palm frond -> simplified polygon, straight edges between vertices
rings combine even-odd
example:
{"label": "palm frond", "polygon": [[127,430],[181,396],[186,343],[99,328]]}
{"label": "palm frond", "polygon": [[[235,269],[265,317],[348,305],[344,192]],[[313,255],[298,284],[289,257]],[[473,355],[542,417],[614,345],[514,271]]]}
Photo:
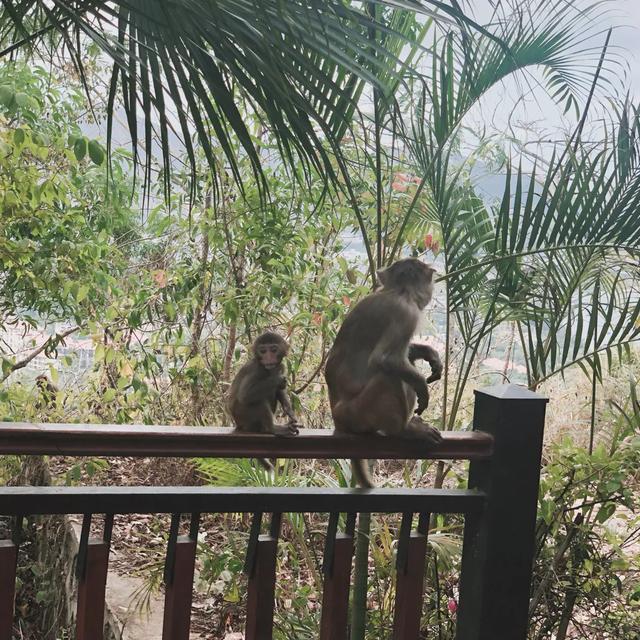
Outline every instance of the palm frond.
{"label": "palm frond", "polygon": [[[606,355],[610,366],[613,353],[640,338],[640,298],[637,287],[637,269],[629,269],[615,253],[604,255],[599,251],[581,250],[572,255],[571,251],[555,259],[551,268],[546,269],[544,286],[532,287],[528,294],[528,303],[533,311],[521,322],[527,336],[527,348],[533,383],[537,384],[575,364],[588,362],[599,365],[599,356]],[[636,259],[640,252],[635,252]]]}
{"label": "palm frond", "polygon": [[[418,169],[424,177],[414,199],[407,208],[404,222],[395,236],[389,258],[395,260],[407,230],[416,216],[419,199],[424,188],[434,193],[445,183],[440,178],[448,173],[452,147],[465,115],[489,90],[508,76],[518,73],[523,78],[522,72],[533,67],[541,68],[547,80],[547,88],[554,98],[576,106],[580,97],[587,94],[601,53],[597,46],[585,47],[583,40],[598,31],[597,20],[605,10],[607,3],[595,2],[581,11],[573,4],[558,0],[551,2],[539,2],[531,0],[492,27],[496,37],[489,37],[485,32],[450,31],[442,38],[434,30],[434,41],[427,59],[429,63],[418,81],[414,81],[408,98],[411,127],[403,140]],[[613,63],[608,56],[599,72],[606,82]]]}
{"label": "palm frond", "polygon": [[[403,24],[372,19],[359,3],[337,0],[304,2],[297,0],[132,0],[111,2],[51,0],[5,0],[0,11],[0,57],[20,49],[33,54],[46,37],[56,36],[73,54],[75,65],[83,72],[80,53],[72,43],[81,35],[95,42],[114,62],[108,102],[108,134],[113,134],[112,119],[117,97],[122,97],[136,160],[146,163],[146,181],[151,160],[152,132],[158,135],[163,162],[165,186],[169,186],[170,148],[175,146],[174,133],[178,136],[194,169],[194,135],[215,172],[228,170],[239,181],[238,152],[249,157],[261,190],[266,190],[263,161],[251,130],[237,104],[242,100],[276,135],[281,155],[297,175],[318,172],[331,182],[336,178],[327,145],[339,153],[339,141],[352,116],[366,82],[386,95],[402,64],[398,57],[404,41]],[[480,28],[454,3],[406,0],[376,1],[384,7],[413,21],[416,11],[434,19]],[[224,150],[226,167],[220,167],[211,148],[214,143]],[[138,124],[142,122],[144,150],[141,158],[138,139]],[[382,37],[370,40],[371,29]],[[234,148],[233,139],[239,140],[241,150]]]}
{"label": "palm frond", "polygon": [[638,261],[640,254],[640,230],[637,223],[640,189],[638,111],[628,104],[618,105],[617,120],[610,126],[602,145],[576,145],[569,139],[563,152],[553,156],[546,167],[534,166],[527,176],[520,166],[515,172],[508,163],[501,202],[496,208],[484,209],[482,203],[474,214],[449,202],[439,211],[448,262],[447,284],[449,304],[464,340],[476,345],[504,320],[519,322],[530,371],[530,382],[533,386],[575,364],[602,369],[604,357],[609,367],[617,354],[622,355],[629,344],[640,339],[640,297]]}

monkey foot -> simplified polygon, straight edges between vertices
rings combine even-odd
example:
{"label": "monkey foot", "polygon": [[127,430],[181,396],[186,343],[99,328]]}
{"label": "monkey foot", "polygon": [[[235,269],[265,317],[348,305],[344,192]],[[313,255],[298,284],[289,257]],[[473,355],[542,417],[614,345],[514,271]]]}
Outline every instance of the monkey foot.
{"label": "monkey foot", "polygon": [[285,425],[274,425],[273,430],[274,435],[281,437],[293,437],[298,435],[300,426],[297,422],[290,422]]}
{"label": "monkey foot", "polygon": [[425,440],[428,444],[437,445],[442,441],[442,436],[439,430],[425,422],[423,419],[418,416],[413,416],[410,420],[406,428],[407,435]]}

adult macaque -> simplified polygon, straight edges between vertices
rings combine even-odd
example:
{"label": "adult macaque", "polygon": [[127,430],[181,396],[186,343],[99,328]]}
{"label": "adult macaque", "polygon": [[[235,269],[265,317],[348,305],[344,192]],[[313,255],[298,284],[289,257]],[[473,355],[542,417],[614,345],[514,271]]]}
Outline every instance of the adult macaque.
{"label": "adult macaque", "polygon": [[[228,399],[228,409],[239,432],[271,433],[277,436],[290,437],[297,435],[300,427],[286,391],[286,381],[282,360],[288,354],[289,346],[281,336],[273,332],[265,332],[256,339],[252,347],[253,358],[239,370],[230,387]],[[273,419],[279,402],[289,421],[284,425],[276,424]],[[274,467],[267,459],[260,459],[261,464],[269,470]]]}
{"label": "adult macaque", "polygon": [[[422,312],[432,297],[434,269],[415,258],[406,258],[398,261],[377,274],[382,287],[356,304],[346,317],[328,356],[325,371],[332,414],[337,433],[366,434],[381,432],[385,434],[423,439],[426,443],[434,445],[442,440],[438,430],[425,422],[420,416],[428,406],[429,396],[427,383],[441,378],[442,364],[436,351],[430,346],[411,342]],[[365,460],[352,460],[353,473],[361,487],[375,487],[369,474]],[[413,365],[418,358],[429,362],[432,372],[427,381]]]}

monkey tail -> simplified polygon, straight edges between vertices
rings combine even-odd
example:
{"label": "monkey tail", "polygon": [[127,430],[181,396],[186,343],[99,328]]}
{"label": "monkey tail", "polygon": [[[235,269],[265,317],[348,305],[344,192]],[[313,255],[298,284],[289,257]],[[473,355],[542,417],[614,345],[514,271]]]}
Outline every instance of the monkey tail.
{"label": "monkey tail", "polygon": [[271,461],[265,458],[258,458],[258,461],[263,468],[268,471],[272,471],[274,470],[274,466],[271,462]]}
{"label": "monkey tail", "polygon": [[351,462],[353,476],[355,477],[357,485],[363,488],[375,488],[375,484],[370,475],[367,461],[364,459],[352,459]]}

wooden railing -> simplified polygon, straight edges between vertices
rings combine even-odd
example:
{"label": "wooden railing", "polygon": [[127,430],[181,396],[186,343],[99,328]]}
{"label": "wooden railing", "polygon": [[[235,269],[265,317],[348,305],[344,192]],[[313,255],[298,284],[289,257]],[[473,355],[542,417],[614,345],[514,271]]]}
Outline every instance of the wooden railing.
{"label": "wooden railing", "polygon": [[[476,392],[473,432],[446,433],[440,446],[430,450],[418,441],[382,437],[366,438],[335,436],[330,431],[304,430],[298,438],[282,439],[260,435],[239,435],[228,429],[110,425],[0,423],[0,454],[320,458],[469,459],[470,463],[468,490],[398,489],[159,487],[5,487],[0,489],[0,515],[15,516],[13,540],[0,541],[0,640],[11,640],[17,558],[23,517],[38,514],[84,514],[76,571],[79,582],[76,618],[77,640],[101,640],[103,636],[104,602],[113,514],[140,513],[171,513],[172,517],[165,566],[164,640],[188,640],[194,571],[200,513],[253,513],[245,566],[248,577],[246,640],[268,640],[272,638],[278,536],[283,512],[330,513],[323,564],[324,584],[320,640],[347,640],[348,608],[356,513],[402,513],[397,552],[394,640],[419,639],[429,518],[431,513],[461,513],[465,520],[456,640],[525,640],[531,575],[538,485],[546,399],[519,387],[505,385]],[[103,534],[99,539],[90,535],[93,514],[104,514]],[[189,535],[178,536],[181,514],[190,516]],[[267,534],[261,534],[263,514],[270,514]]]}

